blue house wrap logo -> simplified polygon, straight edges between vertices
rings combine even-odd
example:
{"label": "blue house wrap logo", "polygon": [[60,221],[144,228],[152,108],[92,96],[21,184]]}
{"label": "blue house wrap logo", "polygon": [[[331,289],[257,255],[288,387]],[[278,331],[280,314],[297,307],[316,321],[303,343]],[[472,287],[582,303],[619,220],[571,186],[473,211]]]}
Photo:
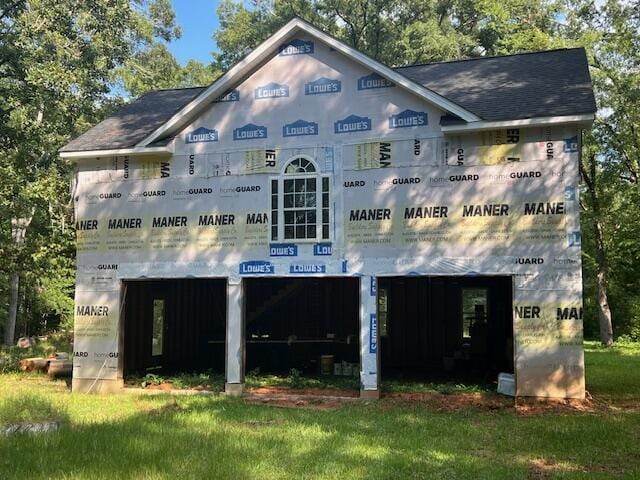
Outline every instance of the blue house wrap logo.
{"label": "blue house wrap logo", "polygon": [[418,112],[408,109],[398,114],[392,115],[389,118],[389,128],[401,128],[425,126],[428,124],[427,112]]}
{"label": "blue house wrap logo", "polygon": [[293,244],[279,243],[278,244],[274,243],[275,244],[270,244],[269,250],[270,256],[274,257],[293,256],[298,256],[298,249],[297,245]]}
{"label": "blue house wrap logo", "polygon": [[351,115],[342,120],[339,120],[334,123],[334,130],[336,134],[356,132],[363,131],[368,131],[372,129],[372,123],[370,118],[366,117],[362,117],[355,115]]}
{"label": "blue house wrap logo", "polygon": [[304,89],[304,94],[307,95],[330,94],[341,92],[341,81],[322,77],[316,80],[306,83]]}
{"label": "blue house wrap logo", "polygon": [[296,263],[290,265],[289,270],[290,274],[307,274],[326,273],[326,265],[319,263]]}
{"label": "blue house wrap logo", "polygon": [[571,247],[577,247],[581,246],[581,232],[579,231],[568,232],[568,246]]}
{"label": "blue house wrap logo", "polygon": [[218,132],[214,129],[208,129],[204,127],[201,127],[185,135],[185,143],[190,144],[194,143],[209,142],[218,142]]}
{"label": "blue house wrap logo", "polygon": [[357,90],[364,90],[382,88],[394,87],[396,85],[394,83],[376,73],[372,73],[372,74],[365,76],[359,78],[357,82]]}
{"label": "blue house wrap logo", "polygon": [[308,135],[318,135],[318,124],[314,122],[309,122],[301,119],[289,124],[283,125],[283,137],[305,136]]}
{"label": "blue house wrap logo", "polygon": [[236,89],[232,89],[219,96],[215,99],[214,98],[214,103],[236,102],[240,101],[240,92]]}
{"label": "blue house wrap logo", "polygon": [[370,342],[369,349],[370,353],[377,353],[377,318],[376,314],[370,314],[370,330],[369,334],[370,338]]}
{"label": "blue house wrap logo", "polygon": [[299,39],[295,39],[280,46],[279,49],[279,56],[286,56],[306,54],[314,54],[314,43],[311,41],[307,41]]}
{"label": "blue house wrap logo", "polygon": [[255,99],[267,99],[274,98],[289,97],[289,86],[285,84],[280,84],[273,82],[266,85],[257,87],[255,90]]}
{"label": "blue house wrap logo", "polygon": [[275,273],[274,265],[268,261],[247,261],[239,264],[239,274],[271,274]]}
{"label": "blue house wrap logo", "polygon": [[244,140],[263,139],[267,138],[267,128],[263,126],[260,126],[250,123],[242,127],[237,128],[233,130],[233,140]]}
{"label": "blue house wrap logo", "polygon": [[565,153],[571,153],[578,152],[578,138],[579,137],[575,136],[564,140],[564,147],[563,149]]}
{"label": "blue house wrap logo", "polygon": [[331,256],[332,254],[332,244],[330,243],[318,243],[313,245],[313,255],[316,256]]}

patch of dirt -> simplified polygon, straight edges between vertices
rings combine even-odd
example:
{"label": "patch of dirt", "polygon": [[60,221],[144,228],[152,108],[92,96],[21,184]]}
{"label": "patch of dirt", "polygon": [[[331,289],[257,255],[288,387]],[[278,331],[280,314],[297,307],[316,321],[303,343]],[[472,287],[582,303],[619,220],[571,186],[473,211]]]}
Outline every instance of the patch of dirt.
{"label": "patch of dirt", "polygon": [[382,404],[388,403],[389,407],[399,403],[414,404],[422,404],[427,406],[434,411],[445,412],[453,412],[470,408],[476,408],[485,411],[496,411],[508,409],[512,409],[514,404],[513,398],[478,393],[460,394],[418,393],[385,393],[382,398]]}
{"label": "patch of dirt", "polygon": [[571,467],[553,462],[553,461],[541,458],[537,458],[529,461],[529,470],[527,478],[532,479],[545,479],[552,478],[556,472],[561,472],[575,471],[580,470],[575,467]]}
{"label": "patch of dirt", "polygon": [[287,397],[287,396],[276,397],[268,396],[261,397],[257,396],[249,396],[244,399],[245,403],[257,405],[265,405],[283,408],[299,408],[319,410],[327,410],[327,411],[340,409],[344,406],[345,401],[334,398],[329,398],[323,399],[318,397],[305,399],[294,396]]}
{"label": "patch of dirt", "polygon": [[147,385],[145,388],[151,390],[159,390],[166,391],[173,390],[174,388],[172,384],[168,382],[163,382],[165,383]]}
{"label": "patch of dirt", "polygon": [[531,416],[549,413],[561,414],[592,413],[610,410],[609,405],[602,403],[598,403],[589,398],[583,400],[579,399],[552,399],[530,398],[525,397],[516,399],[515,406],[515,410],[518,415],[527,416]]}
{"label": "patch of dirt", "polygon": [[247,389],[247,393],[252,394],[283,395],[304,395],[322,397],[321,396],[359,398],[359,392],[354,390],[349,390],[317,388],[295,389],[287,387],[259,387],[257,388],[253,388]]}

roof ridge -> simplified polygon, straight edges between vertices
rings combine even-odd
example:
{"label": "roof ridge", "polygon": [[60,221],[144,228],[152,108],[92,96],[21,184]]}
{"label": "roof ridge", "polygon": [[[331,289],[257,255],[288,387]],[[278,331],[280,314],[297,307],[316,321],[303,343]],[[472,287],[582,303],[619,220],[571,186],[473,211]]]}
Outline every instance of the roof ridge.
{"label": "roof ridge", "polygon": [[471,57],[459,59],[430,62],[420,63],[396,67],[391,67],[395,70],[414,67],[442,64],[458,63],[463,62],[501,58],[529,55],[552,53],[554,52],[576,50],[584,50],[584,47],[568,47],[564,48],[559,48],[548,50],[525,52],[520,52],[511,54]]}
{"label": "roof ridge", "polygon": [[206,85],[204,86],[196,86],[186,87],[166,88],[156,89],[150,90],[142,95],[141,96],[145,95],[149,93],[157,92],[162,91],[177,91],[181,90],[198,89],[203,89],[209,87]]}

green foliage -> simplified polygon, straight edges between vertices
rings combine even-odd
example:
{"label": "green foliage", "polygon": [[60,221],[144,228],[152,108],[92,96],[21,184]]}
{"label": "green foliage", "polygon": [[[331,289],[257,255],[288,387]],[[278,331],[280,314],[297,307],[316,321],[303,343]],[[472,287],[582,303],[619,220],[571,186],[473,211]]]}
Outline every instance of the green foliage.
{"label": "green foliage", "polygon": [[220,29],[213,34],[220,51],[214,55],[215,63],[222,69],[227,69],[294,16],[299,16],[374,58],[390,65],[399,65],[453,59],[469,56],[490,55],[554,48],[565,44],[565,40],[556,35],[558,28],[557,17],[561,11],[559,3],[545,0],[510,0],[506,1],[485,0],[477,2],[466,0],[369,0],[365,1],[345,0],[314,0],[310,1],[256,0],[249,5],[231,0],[224,0],[219,7]]}
{"label": "green foliage", "polygon": [[[212,67],[193,61],[182,68],[168,51],[166,44],[181,35],[170,0],[16,0],[0,4],[0,166],[0,317],[0,330],[8,319],[9,277],[18,271],[20,281],[17,335],[28,335],[43,332],[59,326],[70,327],[73,321],[74,247],[73,205],[68,192],[74,166],[61,161],[56,151],[65,143],[102,119],[123,102],[112,91],[136,96],[151,89],[208,84],[218,74]],[[22,245],[12,237],[12,223],[17,220],[27,223],[25,241]]]}
{"label": "green foliage", "polygon": [[289,373],[287,380],[290,386],[295,389],[300,387],[302,383],[301,374],[302,372],[294,368],[292,368]]}
{"label": "green foliage", "polygon": [[585,164],[595,163],[595,191],[599,212],[595,207],[586,181],[581,201],[584,211],[582,217],[584,239],[583,254],[585,292],[585,332],[594,337],[598,330],[595,277],[598,266],[594,222],[602,224],[603,242],[606,254],[610,306],[613,314],[614,334],[625,335],[640,327],[640,292],[637,287],[640,281],[640,218],[637,213],[640,209],[640,132],[637,127],[640,123],[640,9],[635,4],[612,0],[599,4],[588,1],[576,0],[568,2],[567,24],[564,33],[573,43],[585,46],[588,52],[592,79],[599,110],[593,129],[584,137],[583,160]]}

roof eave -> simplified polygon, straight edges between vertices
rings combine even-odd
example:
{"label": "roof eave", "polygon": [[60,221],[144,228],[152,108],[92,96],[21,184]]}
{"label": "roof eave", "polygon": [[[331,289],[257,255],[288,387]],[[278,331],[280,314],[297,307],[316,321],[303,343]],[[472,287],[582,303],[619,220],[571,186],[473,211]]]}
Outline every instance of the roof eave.
{"label": "roof eave", "polygon": [[89,158],[97,158],[113,156],[133,155],[138,156],[154,155],[161,156],[168,156],[173,153],[173,149],[169,144],[168,146],[158,147],[136,147],[117,149],[97,150],[75,151],[63,151],[59,152],[60,158],[71,161]]}
{"label": "roof eave", "polygon": [[479,121],[453,125],[443,125],[441,128],[444,133],[462,133],[506,128],[523,127],[570,125],[580,125],[589,128],[592,124],[595,118],[595,113],[586,113],[573,115],[538,117],[523,119],[506,120],[496,121]]}

